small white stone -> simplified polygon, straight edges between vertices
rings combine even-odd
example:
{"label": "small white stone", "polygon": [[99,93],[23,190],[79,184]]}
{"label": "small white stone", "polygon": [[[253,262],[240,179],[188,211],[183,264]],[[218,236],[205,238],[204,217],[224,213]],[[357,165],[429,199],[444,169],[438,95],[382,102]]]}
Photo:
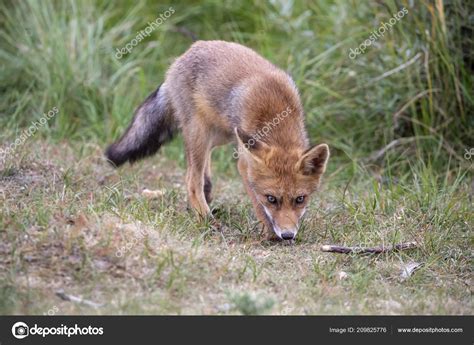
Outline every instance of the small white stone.
{"label": "small white stone", "polygon": [[142,196],[148,199],[156,199],[163,196],[165,193],[164,191],[160,190],[154,190],[144,189],[142,192]]}
{"label": "small white stone", "polygon": [[414,262],[410,262],[407,264],[403,265],[400,275],[400,280],[403,281],[407,280],[413,273],[423,265],[422,263]]}
{"label": "small white stone", "polygon": [[341,272],[338,272],[338,278],[339,280],[343,280],[347,278],[348,276],[349,275],[345,272],[343,271],[339,271]]}

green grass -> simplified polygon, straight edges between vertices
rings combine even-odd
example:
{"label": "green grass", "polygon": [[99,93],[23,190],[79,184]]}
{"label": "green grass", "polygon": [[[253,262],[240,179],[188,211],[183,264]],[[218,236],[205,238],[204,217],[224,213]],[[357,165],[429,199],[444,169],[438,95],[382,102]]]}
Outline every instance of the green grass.
{"label": "green grass", "polygon": [[[472,159],[465,159],[465,152],[474,146],[473,65],[472,49],[473,25],[468,2],[449,1],[394,2],[312,1],[210,1],[173,4],[175,14],[119,61],[113,54],[171,5],[125,0],[110,6],[97,1],[26,1],[0,4],[0,149],[12,144],[31,123],[56,106],[60,112],[0,163],[0,313],[31,314],[55,313],[180,314],[472,314],[472,247],[473,211]],[[221,233],[213,232],[207,223],[198,223],[187,210],[184,184],[185,158],[180,137],[153,158],[115,172],[101,157],[105,145],[115,139],[128,124],[134,109],[161,81],[168,65],[192,43],[187,31],[200,38],[232,40],[249,46],[292,74],[300,90],[312,141],[329,143],[332,154],[322,190],[315,197],[295,246],[262,242],[248,198],[244,195],[229,146],[213,152],[215,187],[213,207],[224,226]],[[320,244],[377,245],[403,241],[418,241],[419,249],[376,256],[337,255],[320,252]],[[347,54],[404,5],[409,13],[363,54],[352,60]],[[102,304],[98,309],[59,299],[55,292],[59,290]],[[424,264],[407,281],[399,279],[403,265],[413,261]],[[140,194],[143,189],[164,190],[164,196],[150,201]]]}

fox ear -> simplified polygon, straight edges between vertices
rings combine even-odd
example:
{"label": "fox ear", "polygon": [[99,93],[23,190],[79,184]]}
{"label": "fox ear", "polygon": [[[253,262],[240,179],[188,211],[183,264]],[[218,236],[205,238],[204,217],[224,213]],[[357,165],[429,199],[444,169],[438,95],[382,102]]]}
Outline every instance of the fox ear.
{"label": "fox ear", "polygon": [[239,146],[244,148],[249,151],[259,150],[258,149],[261,143],[256,140],[251,136],[245,132],[241,129],[240,129],[236,127],[234,129]]}
{"label": "fox ear", "polygon": [[309,149],[303,154],[299,161],[299,167],[304,175],[321,175],[325,172],[328,159],[330,155],[329,148],[327,144],[320,144]]}
{"label": "fox ear", "polygon": [[260,159],[257,154],[257,152],[267,148],[268,146],[267,144],[251,136],[242,130],[236,127],[234,130],[238,142],[239,154],[244,152],[249,154],[258,161]]}

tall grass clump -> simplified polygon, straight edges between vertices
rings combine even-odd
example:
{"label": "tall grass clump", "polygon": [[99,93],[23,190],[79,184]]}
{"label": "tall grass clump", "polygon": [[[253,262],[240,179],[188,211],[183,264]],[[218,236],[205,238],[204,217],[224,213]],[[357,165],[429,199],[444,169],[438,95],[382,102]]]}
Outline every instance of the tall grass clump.
{"label": "tall grass clump", "polygon": [[139,3],[123,13],[112,5],[101,5],[97,2],[53,1],[22,1],[0,6],[1,20],[5,29],[1,34],[3,43],[0,49],[0,57],[3,67],[0,74],[2,89],[0,108],[3,115],[1,120],[4,126],[15,129],[29,124],[50,108],[56,106],[60,113],[51,124],[50,135],[61,138],[102,138],[108,136],[115,123],[126,120],[136,105],[136,101],[149,87],[145,81],[143,65],[149,64],[142,58],[152,49],[159,51],[159,40],[143,42],[143,48],[134,50],[133,59],[118,60],[114,55],[116,48],[120,48],[136,35],[135,28],[143,26],[141,20],[152,16],[141,16],[144,10],[144,3]]}

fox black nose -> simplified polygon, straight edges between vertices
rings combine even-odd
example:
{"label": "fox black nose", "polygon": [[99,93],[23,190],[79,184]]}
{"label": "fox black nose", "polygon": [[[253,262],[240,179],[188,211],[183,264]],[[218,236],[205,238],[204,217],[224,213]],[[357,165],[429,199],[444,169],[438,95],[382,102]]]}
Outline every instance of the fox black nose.
{"label": "fox black nose", "polygon": [[295,235],[294,233],[290,232],[283,232],[281,235],[282,239],[286,240],[290,240],[294,239]]}

